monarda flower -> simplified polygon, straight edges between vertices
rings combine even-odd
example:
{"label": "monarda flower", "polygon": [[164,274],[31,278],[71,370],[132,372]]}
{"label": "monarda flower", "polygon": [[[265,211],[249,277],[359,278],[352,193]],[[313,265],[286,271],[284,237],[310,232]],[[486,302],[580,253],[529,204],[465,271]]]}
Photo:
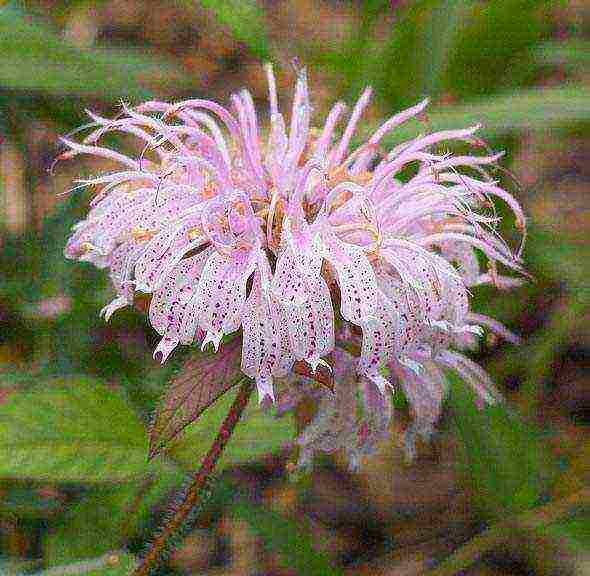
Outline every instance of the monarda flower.
{"label": "monarda flower", "polygon": [[[525,219],[518,202],[487,173],[502,154],[452,155],[445,146],[456,141],[486,151],[475,135],[479,126],[422,135],[386,151],[381,141],[399,125],[423,113],[427,100],[388,119],[362,144],[351,150],[352,141],[372,90],[364,91],[340,132],[346,106],[340,101],[331,109],[322,128],[314,127],[306,74],[299,71],[288,123],[279,109],[273,70],[267,65],[269,89],[268,133],[264,139],[251,94],[245,90],[231,96],[229,109],[203,98],[172,104],[152,100],[134,108],[124,107],[121,115],[109,120],[90,113],[89,134],[79,143],[63,138],[69,149],[62,157],[86,154],[114,161],[121,169],[78,182],[82,186],[100,187],[87,218],[75,226],[64,255],[108,269],[117,297],[102,310],[107,321],[116,310],[133,303],[135,291],[152,294],[148,318],[162,337],[154,353],[163,363],[179,344],[220,347],[224,337],[242,330],[241,370],[256,381],[260,399],[275,399],[273,379],[291,382],[279,403],[294,404],[307,385],[293,375],[294,364],[305,361],[313,373],[321,363],[334,369],[336,391],[320,393],[316,417],[299,439],[304,455],[345,445],[353,458],[369,450],[387,429],[391,412],[390,386],[400,384],[412,407],[416,424],[408,433],[409,446],[415,433],[429,434],[438,416],[445,389],[445,370],[454,370],[487,402],[499,397],[486,373],[459,351],[474,344],[483,327],[513,339],[503,325],[469,310],[469,287],[490,282],[501,288],[518,284],[518,280],[499,273],[498,266],[521,273],[520,250],[515,253],[498,234],[493,198],[505,202],[515,215],[518,228],[524,229]],[[135,158],[97,144],[103,135],[114,132],[133,136],[142,143]],[[359,420],[354,406],[359,391],[365,416]],[[342,351],[357,347],[358,358]]]}

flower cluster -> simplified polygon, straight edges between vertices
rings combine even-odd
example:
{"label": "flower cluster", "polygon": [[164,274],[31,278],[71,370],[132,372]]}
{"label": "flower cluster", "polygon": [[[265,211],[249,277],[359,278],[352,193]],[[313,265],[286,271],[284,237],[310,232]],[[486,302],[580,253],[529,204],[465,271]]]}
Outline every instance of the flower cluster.
{"label": "flower cluster", "polygon": [[[499,237],[492,199],[499,198],[515,213],[517,226],[524,231],[525,219],[519,204],[486,171],[501,155],[453,155],[440,147],[449,140],[484,148],[475,135],[478,127],[430,133],[384,151],[381,140],[400,124],[423,113],[425,101],[388,119],[362,144],[351,150],[353,135],[372,94],[368,88],[355,105],[342,132],[337,129],[347,109],[340,101],[332,108],[322,128],[313,127],[306,73],[299,71],[288,125],[279,108],[273,70],[267,65],[270,111],[268,135],[264,142],[251,93],[245,90],[231,96],[230,110],[210,100],[195,99],[173,104],[151,101],[129,109],[113,120],[91,114],[90,132],[81,143],[62,139],[69,149],[62,157],[87,154],[115,161],[121,169],[79,182],[80,186],[101,186],[87,218],[76,225],[64,254],[108,269],[117,297],[102,311],[107,320],[115,310],[133,303],[135,291],[150,293],[149,322],[163,336],[154,354],[164,361],[179,344],[212,344],[216,351],[225,336],[242,329],[242,372],[256,381],[260,397],[274,399],[273,379],[292,376],[294,363],[304,361],[315,371],[319,364],[332,364],[336,377],[336,394],[354,398],[357,382],[365,400],[367,420],[356,424],[336,406],[340,425],[334,425],[334,398],[299,441],[310,450],[333,448],[354,438],[354,446],[370,446],[387,426],[392,408],[386,390],[390,383],[400,383],[413,409],[416,424],[410,434],[430,432],[439,412],[445,385],[444,370],[453,369],[487,401],[497,396],[485,372],[457,350],[472,345],[484,326],[509,338],[513,336],[494,320],[469,312],[469,287],[487,282],[506,288],[519,282],[498,272],[498,264],[521,273],[520,257]],[[116,130],[140,140],[142,151],[135,158],[97,144],[102,136]],[[347,356],[341,350],[358,341],[359,359]]]}

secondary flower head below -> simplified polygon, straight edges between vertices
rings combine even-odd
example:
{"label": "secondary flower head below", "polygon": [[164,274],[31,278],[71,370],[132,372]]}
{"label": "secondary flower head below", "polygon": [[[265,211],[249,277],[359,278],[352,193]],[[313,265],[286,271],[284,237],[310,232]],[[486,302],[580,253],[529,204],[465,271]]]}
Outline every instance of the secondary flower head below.
{"label": "secondary flower head below", "polygon": [[[60,158],[88,154],[118,163],[119,170],[78,182],[80,186],[99,186],[86,219],[76,225],[65,250],[66,256],[108,269],[117,297],[102,311],[107,320],[115,310],[134,303],[134,291],[150,293],[149,321],[162,337],[154,353],[163,362],[179,344],[220,347],[223,337],[242,329],[241,371],[256,381],[260,397],[274,399],[273,379],[292,377],[295,363],[307,362],[312,372],[321,364],[332,364],[337,389],[299,443],[310,449],[333,447],[351,434],[334,432],[351,427],[355,446],[370,446],[389,421],[391,395],[384,393],[389,384],[400,383],[416,416],[413,432],[429,433],[438,415],[445,387],[444,370],[453,369],[487,401],[498,396],[485,372],[457,350],[473,345],[483,326],[513,340],[513,336],[496,321],[469,311],[469,287],[490,282],[503,289],[518,284],[518,279],[501,275],[497,265],[522,273],[520,258],[498,234],[493,199],[498,198],[514,212],[517,226],[524,231],[525,219],[518,202],[488,174],[501,154],[490,155],[475,136],[478,127],[434,132],[386,149],[381,141],[403,123],[423,113],[427,100],[388,119],[364,142],[351,151],[352,139],[371,96],[370,88],[363,93],[344,123],[347,107],[340,101],[333,106],[321,128],[314,127],[305,71],[299,71],[288,123],[279,109],[273,70],[266,66],[269,88],[268,134],[264,139],[251,94],[245,90],[231,96],[230,109],[203,98],[172,104],[152,100],[134,108],[124,107],[121,115],[109,120],[90,113],[89,134],[79,143],[63,138],[69,149]],[[334,423],[333,404],[346,390],[360,389],[369,418],[362,423]],[[135,158],[98,144],[102,136],[114,131],[133,136],[141,143]],[[475,149],[479,154],[451,155],[446,147],[454,141]],[[361,351],[357,359],[342,351],[352,345]],[[300,383],[289,393],[292,399],[305,387]],[[478,252],[484,256],[488,266],[482,269]]]}

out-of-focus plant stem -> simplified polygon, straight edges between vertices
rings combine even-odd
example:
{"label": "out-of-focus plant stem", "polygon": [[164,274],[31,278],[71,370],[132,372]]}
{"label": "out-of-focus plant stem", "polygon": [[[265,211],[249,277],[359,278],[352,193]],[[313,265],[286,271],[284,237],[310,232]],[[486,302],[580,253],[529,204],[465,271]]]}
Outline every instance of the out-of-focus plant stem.
{"label": "out-of-focus plant stem", "polygon": [[563,519],[571,515],[581,508],[590,507],[590,488],[586,488],[561,500],[528,511],[498,523],[494,525],[475,537],[444,561],[436,568],[428,572],[426,576],[453,576],[461,572],[481,558],[485,553],[489,552],[511,538],[516,534],[528,533],[536,531],[548,525]]}
{"label": "out-of-focus plant stem", "polygon": [[133,576],[148,576],[152,569],[156,567],[169,541],[188,518],[201,497],[201,493],[213,471],[246,407],[252,393],[253,388],[251,380],[245,380],[241,386],[237,395],[225,419],[220,428],[216,438],[204,459],[190,486],[187,491],[185,498],[172,517],[154,541],[149,551],[133,574]]}
{"label": "out-of-focus plant stem", "polygon": [[[37,210],[36,185],[37,176],[33,167],[30,161],[30,152],[26,137],[24,125],[22,118],[19,118],[19,111],[16,103],[12,103],[6,112],[6,123],[10,138],[18,150],[25,160],[23,164],[25,182],[26,198],[20,199],[27,202],[26,222],[28,231],[37,231],[36,218]],[[39,269],[36,267],[35,272]]]}
{"label": "out-of-focus plant stem", "polygon": [[130,538],[131,534],[132,519],[140,506],[142,501],[156,480],[154,475],[150,474],[142,483],[139,489],[129,505],[126,508],[126,513],[125,520],[122,526],[121,533],[121,542],[122,546]]}
{"label": "out-of-focus plant stem", "polygon": [[116,567],[120,560],[118,551],[110,552],[99,558],[77,562],[64,566],[54,567],[36,574],[33,576],[76,576],[90,573],[110,567],[112,568]]}

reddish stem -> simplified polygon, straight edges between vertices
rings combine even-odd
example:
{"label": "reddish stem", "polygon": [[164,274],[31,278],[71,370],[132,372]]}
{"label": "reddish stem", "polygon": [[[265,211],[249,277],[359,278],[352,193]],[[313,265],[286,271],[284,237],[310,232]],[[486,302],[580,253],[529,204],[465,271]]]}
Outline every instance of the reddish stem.
{"label": "reddish stem", "polygon": [[149,551],[135,571],[132,576],[148,576],[152,569],[156,567],[169,539],[173,536],[186,520],[199,500],[201,491],[205,485],[230,438],[246,407],[250,398],[253,388],[251,380],[246,380],[241,386],[237,395],[225,419],[220,428],[216,438],[204,459],[187,492],[185,499],[175,512],[173,516],[160,533],[155,539]]}

